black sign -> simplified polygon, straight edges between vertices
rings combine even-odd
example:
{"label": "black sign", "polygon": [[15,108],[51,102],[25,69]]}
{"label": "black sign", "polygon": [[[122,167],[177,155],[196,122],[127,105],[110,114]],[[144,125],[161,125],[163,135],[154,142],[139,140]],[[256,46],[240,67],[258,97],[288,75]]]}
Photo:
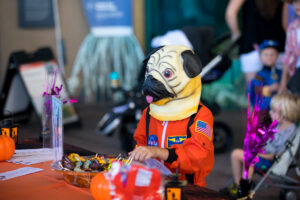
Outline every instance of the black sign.
{"label": "black sign", "polygon": [[50,28],[54,27],[54,20],[53,7],[52,0],[18,0],[18,12],[19,26],[22,28]]}
{"label": "black sign", "polygon": [[[21,121],[29,119],[31,110],[34,110],[39,119],[42,119],[43,101],[42,94],[45,88],[46,78],[53,77],[54,72],[58,69],[52,51],[48,48],[42,48],[31,54],[29,54],[23,51],[15,52],[10,55],[8,66],[2,89],[0,95],[0,120],[9,117],[12,113],[14,117],[14,121]],[[68,103],[63,105],[63,123],[65,127],[69,125],[79,124],[79,117],[73,104]],[[61,92],[64,97],[68,99],[69,95],[62,75],[60,73],[57,77],[57,83],[63,84],[63,89]]]}

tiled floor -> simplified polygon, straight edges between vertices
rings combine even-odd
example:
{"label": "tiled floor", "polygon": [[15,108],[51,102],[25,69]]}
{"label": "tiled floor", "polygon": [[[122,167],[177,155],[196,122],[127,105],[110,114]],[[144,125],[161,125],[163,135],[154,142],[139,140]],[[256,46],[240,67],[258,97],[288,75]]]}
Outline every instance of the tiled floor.
{"label": "tiled floor", "polygon": [[[77,105],[78,111],[81,118],[82,128],[78,128],[68,129],[64,131],[64,141],[69,144],[70,144],[95,152],[106,154],[117,154],[121,152],[119,139],[120,135],[116,132],[112,137],[107,137],[96,134],[96,126],[101,117],[109,108],[109,106],[95,104],[93,105]],[[213,170],[207,178],[207,187],[214,190],[218,190],[224,186],[231,177],[230,150],[226,152],[215,155],[215,162]],[[234,141],[231,149],[233,148],[242,147],[243,139],[245,131],[246,115],[245,110],[241,110],[237,111],[229,111],[223,112],[217,116],[215,116],[215,121],[221,121],[227,123],[233,131],[234,137]],[[41,129],[39,125],[39,120],[33,117],[27,124],[21,124],[20,129],[20,134],[24,137],[38,137]],[[273,188],[269,188],[269,189],[257,192],[254,199],[279,199],[279,189]]]}

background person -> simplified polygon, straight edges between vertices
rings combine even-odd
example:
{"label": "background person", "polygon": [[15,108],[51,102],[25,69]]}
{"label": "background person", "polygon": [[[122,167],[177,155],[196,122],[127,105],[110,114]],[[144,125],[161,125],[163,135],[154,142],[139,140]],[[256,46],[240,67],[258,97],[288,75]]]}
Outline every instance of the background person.
{"label": "background person", "polygon": [[298,17],[288,26],[286,43],[285,44],[285,54],[283,60],[284,65],[282,77],[280,85],[279,92],[283,92],[287,90],[288,89],[292,92],[299,96],[300,96],[300,18],[299,20],[300,12],[300,1],[298,0],[286,0],[286,2],[292,3],[294,7],[294,9]]}
{"label": "background person", "polygon": [[[247,82],[252,79],[255,75],[262,67],[259,58],[259,53],[254,48],[255,44],[260,44],[263,40],[267,39],[274,40],[278,42],[278,46],[279,52],[284,52],[285,33],[282,22],[283,12],[283,3],[279,0],[230,0],[225,13],[226,20],[232,35],[232,39],[236,39],[241,37],[240,45],[240,49],[242,70],[246,77]],[[241,9],[243,10],[242,17],[242,25],[241,30],[238,23],[238,14]],[[280,63],[278,66],[281,67]]]}
{"label": "background person", "polygon": [[271,40],[264,40],[262,44],[261,43],[259,47],[260,51],[260,59],[263,65],[263,69],[262,69],[256,74],[255,79],[250,81],[250,100],[252,107],[256,104],[258,100],[261,100],[260,107],[261,109],[265,109],[269,110],[271,99],[277,92],[278,90],[281,77],[281,70],[276,69],[276,61],[278,57],[278,42]]}
{"label": "background person", "polygon": [[[254,173],[254,170],[266,172],[272,164],[274,159],[274,155],[279,154],[286,142],[294,132],[296,129],[296,125],[299,121],[300,105],[300,99],[296,96],[292,94],[286,93],[284,94],[278,94],[273,97],[271,101],[271,109],[269,113],[272,121],[278,120],[277,133],[275,133],[273,140],[269,140],[264,148],[265,152],[264,154],[258,154],[259,162],[249,168],[248,177],[249,181],[251,181]],[[239,184],[242,176],[243,162],[243,150],[237,148],[232,151],[231,156],[232,174],[233,172],[234,183],[227,187],[221,190],[220,192],[233,196],[237,195]],[[265,122],[267,120],[260,120],[263,121]],[[276,116],[278,112],[278,118]]]}

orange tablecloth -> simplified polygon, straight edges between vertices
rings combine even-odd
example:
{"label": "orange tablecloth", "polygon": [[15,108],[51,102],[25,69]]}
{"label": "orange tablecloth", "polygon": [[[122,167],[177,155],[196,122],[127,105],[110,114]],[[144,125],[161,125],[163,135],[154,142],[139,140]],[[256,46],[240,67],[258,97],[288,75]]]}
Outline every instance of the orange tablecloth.
{"label": "orange tablecloth", "polygon": [[[67,183],[63,180],[63,175],[54,171],[51,167],[51,162],[46,162],[32,165],[29,166],[44,169],[44,171],[39,172],[3,181],[0,181],[0,200],[94,200],[88,188],[81,188],[71,185]],[[191,200],[194,199],[225,200],[229,199],[229,198],[214,191],[206,188],[202,188],[197,186],[191,185],[187,185],[183,190],[183,199]],[[6,162],[0,162],[0,173],[9,171],[28,166],[28,165],[15,164]]]}
{"label": "orange tablecloth", "polygon": [[[0,200],[84,200],[92,200],[93,198],[88,188],[81,188],[68,184],[63,180],[63,176],[51,169],[50,162],[46,162],[32,165],[29,166],[43,169],[43,171],[3,181],[0,181]],[[28,167],[28,165],[15,164],[6,162],[0,162],[0,173],[9,171],[17,169],[23,167]]]}

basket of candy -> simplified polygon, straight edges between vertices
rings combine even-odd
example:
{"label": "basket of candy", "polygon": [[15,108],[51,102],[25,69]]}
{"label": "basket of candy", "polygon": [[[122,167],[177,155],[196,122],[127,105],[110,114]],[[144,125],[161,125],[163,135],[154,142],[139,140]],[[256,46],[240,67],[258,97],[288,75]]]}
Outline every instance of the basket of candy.
{"label": "basket of candy", "polygon": [[112,161],[119,160],[123,161],[124,159],[119,155],[118,157],[108,156],[101,156],[97,155],[91,156],[80,156],[77,154],[73,153],[71,154],[63,156],[62,160],[55,163],[52,166],[58,173],[62,173],[65,181],[70,184],[81,187],[89,187],[91,181],[94,176],[100,172],[107,171],[110,169]]}

